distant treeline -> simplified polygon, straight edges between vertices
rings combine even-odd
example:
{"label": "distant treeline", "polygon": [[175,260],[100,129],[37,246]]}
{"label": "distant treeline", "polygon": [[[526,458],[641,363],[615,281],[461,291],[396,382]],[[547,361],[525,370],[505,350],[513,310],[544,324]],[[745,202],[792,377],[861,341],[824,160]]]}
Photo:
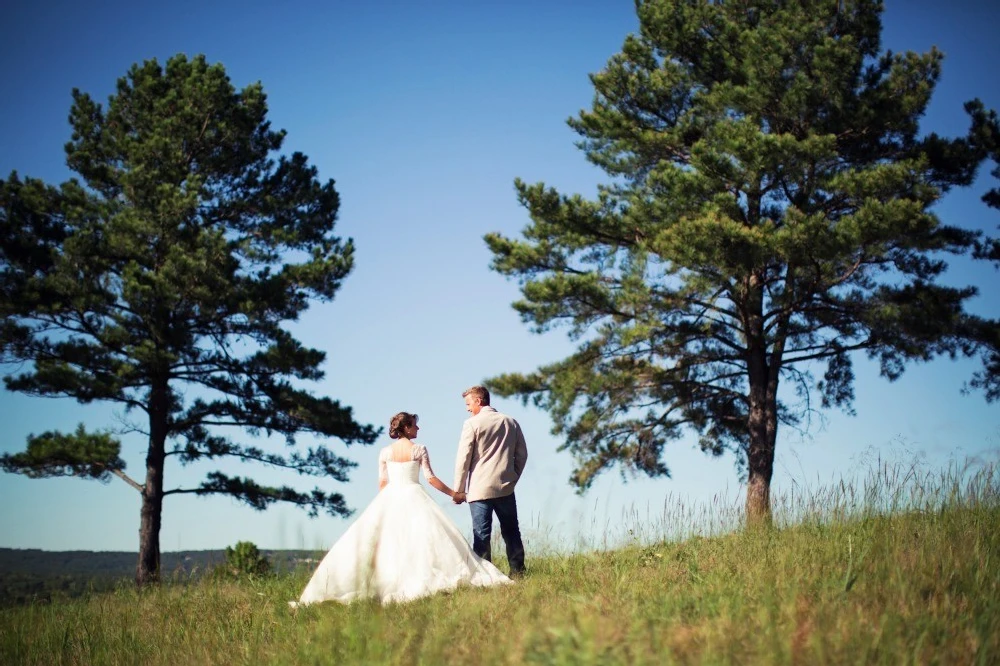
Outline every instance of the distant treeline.
{"label": "distant treeline", "polygon": [[[119,585],[131,585],[135,572],[138,553],[115,551],[48,551],[37,549],[22,549],[0,548],[0,605],[20,604],[81,596],[86,593],[112,590]],[[161,554],[161,576],[166,581],[183,582],[210,572],[225,561],[225,550],[165,552]],[[271,563],[274,571],[285,572],[301,567],[314,567],[322,553],[303,550],[262,551]]]}

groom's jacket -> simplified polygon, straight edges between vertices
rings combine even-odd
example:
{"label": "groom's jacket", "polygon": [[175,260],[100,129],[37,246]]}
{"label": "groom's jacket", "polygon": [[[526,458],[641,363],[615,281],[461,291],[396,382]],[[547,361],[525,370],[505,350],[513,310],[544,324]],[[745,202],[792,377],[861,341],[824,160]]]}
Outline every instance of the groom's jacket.
{"label": "groom's jacket", "polygon": [[525,466],[527,458],[527,449],[525,440],[519,424],[512,418],[502,414],[490,406],[483,406],[479,413],[464,422],[456,460],[455,489],[467,493],[467,502],[501,497],[512,494]]}

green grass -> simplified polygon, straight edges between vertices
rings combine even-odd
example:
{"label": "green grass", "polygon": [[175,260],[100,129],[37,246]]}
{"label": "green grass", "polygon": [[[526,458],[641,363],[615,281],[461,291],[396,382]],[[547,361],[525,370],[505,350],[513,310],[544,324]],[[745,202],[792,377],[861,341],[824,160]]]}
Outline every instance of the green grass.
{"label": "green grass", "polygon": [[636,664],[997,663],[1000,653],[1000,468],[989,464],[921,475],[917,469],[883,464],[859,484],[838,484],[807,494],[775,498],[776,527],[627,545],[613,550],[566,554],[553,551],[529,559],[530,574],[515,585],[491,589],[464,589],[403,605],[327,604],[292,611],[286,602],[297,597],[310,572],[239,582],[205,580],[138,591],[129,587],[62,602],[0,610],[0,664]]}

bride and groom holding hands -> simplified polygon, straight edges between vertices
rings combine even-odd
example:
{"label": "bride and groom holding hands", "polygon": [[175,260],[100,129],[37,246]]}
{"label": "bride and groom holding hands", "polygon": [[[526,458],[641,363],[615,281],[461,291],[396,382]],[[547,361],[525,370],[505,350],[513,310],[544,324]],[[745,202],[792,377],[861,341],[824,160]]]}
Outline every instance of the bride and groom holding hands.
{"label": "bride and groom holding hands", "polygon": [[[514,489],[526,465],[527,447],[518,422],[491,407],[488,389],[476,385],[463,392],[467,411],[472,415],[464,423],[456,457],[454,491],[434,474],[427,448],[414,441],[419,430],[417,415],[401,411],[390,420],[389,437],[396,441],[379,452],[379,494],[323,558],[295,606],[332,600],[346,603],[359,598],[376,598],[384,603],[407,601],[463,585],[486,586],[513,582],[491,563],[491,543],[493,515],[498,517],[512,577],[524,573],[524,549],[520,533]],[[418,482],[418,469],[432,487],[450,496],[457,505],[468,501],[473,525],[473,546]]]}

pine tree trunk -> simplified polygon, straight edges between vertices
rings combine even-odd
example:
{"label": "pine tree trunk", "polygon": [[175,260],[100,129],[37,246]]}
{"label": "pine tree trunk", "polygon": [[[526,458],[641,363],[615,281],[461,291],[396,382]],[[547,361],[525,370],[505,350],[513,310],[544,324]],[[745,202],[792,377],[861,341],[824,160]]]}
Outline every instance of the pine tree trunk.
{"label": "pine tree trunk", "polygon": [[753,294],[748,321],[748,341],[749,405],[748,423],[749,445],[747,453],[748,477],[745,511],[747,526],[757,526],[770,524],[772,517],[770,497],[770,487],[773,471],[777,426],[777,392],[779,371],[783,349],[783,339],[777,343],[769,356],[763,331],[762,302],[757,280],[751,278],[749,292]]}
{"label": "pine tree trunk", "polygon": [[745,511],[748,526],[771,523],[770,485],[773,471],[776,427],[776,404],[769,405],[766,376],[760,380],[760,386],[753,386],[759,382],[751,380],[749,421],[748,478]]}
{"label": "pine tree trunk", "polygon": [[160,549],[159,536],[161,525],[163,494],[163,480],[168,402],[168,390],[166,384],[152,387],[150,399],[150,431],[149,448],[147,453],[146,476],[142,502],[139,541],[139,554],[136,575],[136,582],[139,587],[159,582],[160,570]]}
{"label": "pine tree trunk", "polygon": [[766,442],[755,442],[752,434],[748,458],[748,465],[749,469],[745,509],[748,526],[753,526],[770,524],[772,518],[770,498],[770,485],[773,471],[774,447]]}
{"label": "pine tree trunk", "polygon": [[[136,575],[136,584],[141,587],[150,584],[159,582],[160,557],[159,536],[162,507],[162,461],[159,470],[155,474],[147,456],[147,487],[143,493],[139,539],[139,554]],[[159,488],[155,490],[149,487],[154,477],[159,477]]]}

